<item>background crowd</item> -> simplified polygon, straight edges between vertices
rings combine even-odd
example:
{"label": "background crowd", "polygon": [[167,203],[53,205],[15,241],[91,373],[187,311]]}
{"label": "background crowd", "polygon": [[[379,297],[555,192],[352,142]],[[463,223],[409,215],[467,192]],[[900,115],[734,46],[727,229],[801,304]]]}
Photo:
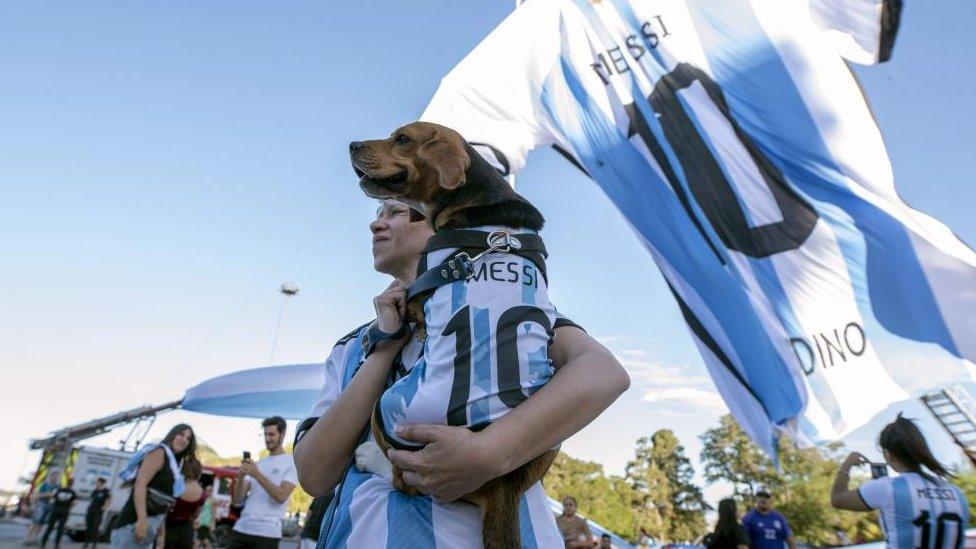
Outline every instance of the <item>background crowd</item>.
{"label": "background crowd", "polygon": [[[859,453],[844,454],[840,445],[798,450],[789,440],[781,443],[779,468],[758,450],[729,416],[701,435],[705,481],[731,483],[734,494],[719,502],[713,513],[693,479],[694,472],[683,447],[672,433],[664,429],[638,441],[624,477],[605,475],[599,465],[560,455],[545,481],[547,491],[553,496],[562,496],[562,513],[555,518],[568,548],[609,547],[612,540],[587,526],[588,518],[630,542],[647,547],[667,543],[705,546],[711,549],[772,549],[843,546],[884,539],[885,535],[875,514],[861,511],[885,510],[885,499],[875,487],[902,478],[955,490],[966,510],[959,510],[961,526],[969,526],[968,502],[976,499],[976,475],[966,470],[948,470],[932,457],[921,434],[909,420],[900,417],[879,436],[879,444],[894,476],[871,480],[869,464]],[[177,424],[160,444],[143,447],[132,482],[133,492],[112,524],[111,540],[118,547],[207,548],[213,546],[214,515],[211,476],[201,483],[202,461],[214,465],[237,464],[239,481],[234,484],[233,499],[240,517],[234,526],[229,547],[277,547],[282,537],[284,518],[303,512],[305,528],[295,532],[297,546],[314,548],[322,517],[332,497],[311,498],[298,487],[291,455],[285,451],[285,421],[271,417],[262,423],[267,454],[263,459],[218,458],[206,449],[198,448],[192,427]],[[53,471],[34,491],[26,545],[59,545],[70,508],[87,500],[88,545],[97,546],[104,512],[112,503],[105,479],[97,479],[95,489],[83,499],[72,489],[70,480]],[[173,493],[178,483],[180,495],[169,501],[160,501],[158,492]],[[857,498],[854,504],[842,500],[845,489]],[[171,467],[170,454],[179,462],[178,468]]]}

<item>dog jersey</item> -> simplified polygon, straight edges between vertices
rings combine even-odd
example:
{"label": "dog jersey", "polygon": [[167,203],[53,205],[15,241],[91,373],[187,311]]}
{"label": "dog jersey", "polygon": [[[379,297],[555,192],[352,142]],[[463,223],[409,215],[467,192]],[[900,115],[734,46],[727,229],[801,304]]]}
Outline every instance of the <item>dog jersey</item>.
{"label": "dog jersey", "polygon": [[895,477],[884,477],[869,481],[859,487],[858,492],[862,500],[871,508],[879,511],[881,525],[889,547],[893,549],[913,549],[919,547],[930,549],[961,549],[965,541],[965,532],[969,519],[969,507],[966,497],[959,488],[944,480],[920,475],[916,473],[905,473]]}
{"label": "dog jersey", "polygon": [[[383,431],[394,447],[419,448],[416,444],[401,439],[395,435],[395,427],[406,424],[434,424],[461,425],[479,429],[505,414],[543,386],[554,373],[548,355],[557,311],[548,299],[546,280],[532,261],[511,253],[492,252],[475,261],[473,277],[438,287],[424,304],[427,334],[422,357],[406,376],[385,391],[380,400]],[[429,252],[425,260],[428,267],[436,266],[455,253],[457,249],[442,249]],[[475,229],[487,232],[503,229],[498,227],[482,227]],[[505,229],[514,234],[520,231]]]}
{"label": "dog jersey", "polygon": [[[482,548],[482,524],[480,508],[463,502],[440,503],[427,496],[408,496],[395,490],[388,479],[358,470],[353,462],[348,468],[322,520],[318,548],[375,547],[403,548],[426,547],[453,548]],[[316,419],[328,411],[348,385],[363,361],[363,341],[369,324],[359,327],[337,343],[326,361],[324,386],[307,420],[303,421],[296,436],[298,441]],[[541,484],[537,483],[523,495],[520,505],[520,522],[523,547],[562,547],[562,540]],[[423,344],[412,337],[402,350],[390,382],[403,377],[418,361]],[[556,322],[556,327],[575,324],[561,317]],[[361,442],[371,440],[372,435],[367,427]]]}

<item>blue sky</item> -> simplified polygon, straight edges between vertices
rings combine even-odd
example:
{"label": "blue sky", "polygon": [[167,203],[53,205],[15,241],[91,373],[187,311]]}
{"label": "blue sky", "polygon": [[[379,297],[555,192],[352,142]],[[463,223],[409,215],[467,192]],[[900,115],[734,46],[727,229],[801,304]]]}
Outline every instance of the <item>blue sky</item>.
{"label": "blue sky", "polygon": [[[0,188],[0,246],[7,260],[0,272],[0,415],[13,420],[1,434],[0,487],[12,487],[18,474],[32,469],[37,456],[26,452],[27,439],[62,426],[137,405],[178,398],[185,388],[220,373],[268,364],[280,303],[276,287],[285,280],[297,281],[303,291],[291,301],[275,363],[321,361],[335,340],[371,317],[371,299],[387,282],[371,270],[368,224],[375,206],[359,192],[345,153],[348,141],[383,135],[418,116],[443,75],[511,10],[512,2],[173,2],[6,4],[0,26]],[[598,421],[563,447],[572,455],[602,462],[613,472],[621,472],[637,437],[664,427],[674,428],[695,458],[700,447],[695,437],[724,412],[670,295],[651,260],[600,190],[552,151],[538,151],[518,180],[519,190],[546,214],[553,301],[616,352],[633,374],[633,387]],[[946,0],[936,8],[908,2],[892,62],[857,70],[884,132],[900,193],[909,204],[942,220],[969,244],[976,242],[975,195],[969,162],[976,148],[976,76],[969,22],[976,18],[976,4]],[[178,412],[161,418],[156,433],[183,419],[196,426],[200,437],[226,455],[260,446],[258,423]],[[942,433],[926,421],[943,457],[957,459]],[[855,445],[871,445],[867,430],[852,437]],[[123,433],[111,433],[96,442],[113,445]],[[923,417],[918,405],[908,404],[911,414]]]}

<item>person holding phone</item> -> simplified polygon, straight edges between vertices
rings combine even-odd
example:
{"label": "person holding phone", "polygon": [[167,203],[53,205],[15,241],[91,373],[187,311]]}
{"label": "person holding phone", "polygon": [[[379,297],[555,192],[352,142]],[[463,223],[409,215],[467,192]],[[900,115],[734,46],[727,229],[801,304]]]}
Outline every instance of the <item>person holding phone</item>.
{"label": "person holding phone", "polygon": [[[949,481],[953,476],[932,454],[922,434],[914,422],[900,415],[880,432],[878,441],[887,464],[900,475],[888,478],[884,464],[872,464],[860,453],[852,452],[842,464],[835,478],[831,496],[831,504],[838,509],[853,511],[879,511],[883,530],[889,547],[893,549],[955,549],[964,546],[965,530],[969,520],[969,505],[963,492]],[[861,465],[870,465],[873,479],[854,489],[850,488],[850,469]]]}
{"label": "person holding phone", "polygon": [[238,480],[233,491],[233,505],[244,505],[240,517],[234,526],[228,549],[277,549],[282,535],[282,518],[287,510],[288,502],[297,482],[297,473],[292,456],[284,451],[283,442],[285,437],[286,423],[283,418],[275,416],[262,421],[266,448],[269,452],[269,456],[255,463],[248,452],[244,452]]}

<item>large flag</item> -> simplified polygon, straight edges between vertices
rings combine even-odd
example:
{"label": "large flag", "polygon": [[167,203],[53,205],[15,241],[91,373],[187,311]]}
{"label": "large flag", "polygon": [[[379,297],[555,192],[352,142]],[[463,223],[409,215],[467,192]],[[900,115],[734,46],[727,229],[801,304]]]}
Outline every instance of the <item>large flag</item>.
{"label": "large flag", "polygon": [[[877,124],[845,60],[871,64],[890,56],[900,8],[895,0],[529,0],[518,8],[447,75],[421,118],[456,128],[502,171],[517,172],[533,148],[553,145],[592,178],[620,210],[663,272],[721,395],[743,427],[771,454],[777,434],[787,432],[802,442],[836,438],[853,430],[891,403],[952,380],[970,379],[976,352],[976,254],[936,220],[907,206],[896,194],[890,163]],[[937,168],[931,183],[937,190]]]}
{"label": "large flag", "polygon": [[324,365],[320,364],[299,364],[256,368],[234,372],[206,380],[188,389],[185,394],[180,407],[186,410],[209,414],[240,417],[266,418],[277,415],[289,419],[305,419],[314,404],[326,381]]}

